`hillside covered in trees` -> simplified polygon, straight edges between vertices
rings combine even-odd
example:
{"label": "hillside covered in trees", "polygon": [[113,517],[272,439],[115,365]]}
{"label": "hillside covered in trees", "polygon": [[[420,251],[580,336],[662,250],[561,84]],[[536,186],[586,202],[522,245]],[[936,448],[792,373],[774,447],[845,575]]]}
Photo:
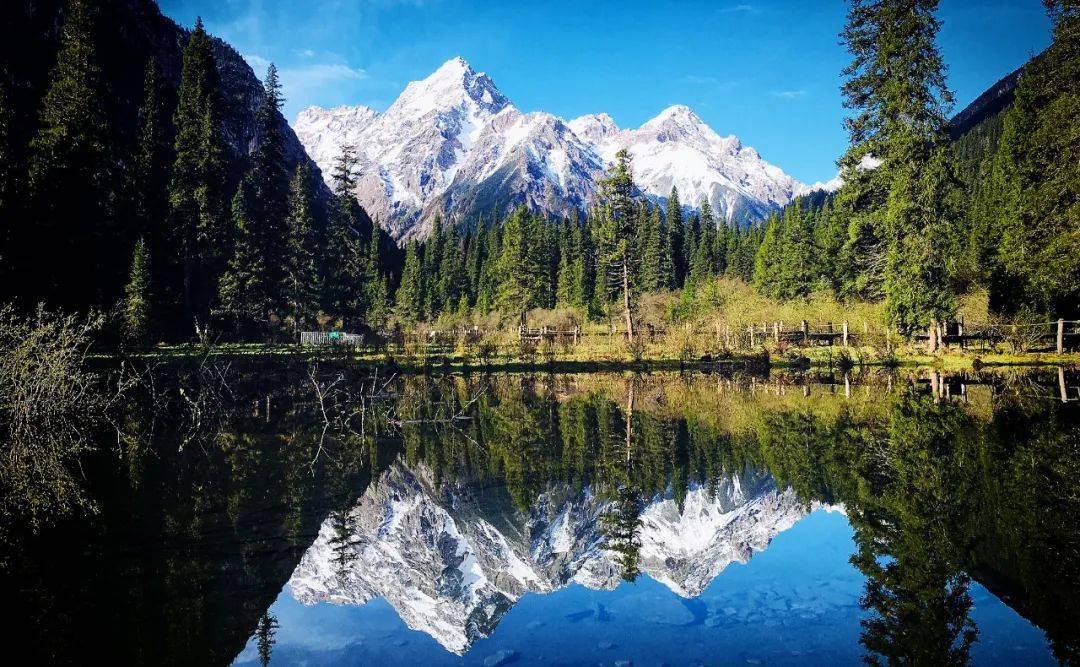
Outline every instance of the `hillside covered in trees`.
{"label": "hillside covered in trees", "polygon": [[281,115],[280,86],[273,66],[262,85],[238,53],[197,25],[189,32],[162,15],[151,0],[15,3],[0,21],[0,297],[31,311],[38,303],[70,311],[95,309],[113,313],[114,330],[137,342],[180,340],[224,331],[247,336],[272,337],[286,320],[294,327],[315,325],[314,314],[320,311],[347,321],[358,317],[369,285],[386,281],[387,269],[371,265],[371,256],[394,262],[397,249],[350,198],[340,200],[324,186],[316,168]]}
{"label": "hillside covered in trees", "polygon": [[806,196],[763,223],[739,227],[712,213],[707,202],[683,202],[673,188],[665,210],[642,197],[626,152],[611,165],[596,202],[575,218],[556,219],[522,208],[436,224],[431,237],[398,248],[354,201],[354,149],[345,147],[334,168],[329,192],[280,114],[281,88],[272,65],[261,86],[234,50],[207,34],[200,23],[189,33],[162,16],[149,0],[71,1],[8,13],[0,72],[0,266],[3,297],[30,311],[39,303],[70,311],[98,309],[112,314],[113,330],[135,345],[206,338],[257,341],[292,340],[304,328],[378,329],[446,318],[515,324],[533,309],[570,309],[574,318],[620,322],[633,341],[634,318],[647,295],[660,295],[668,322],[689,318],[704,307],[701,292],[717,292],[719,277],[751,284],[762,296],[791,303],[822,295],[846,304],[881,304],[889,328],[906,336],[932,331],[956,316],[958,299],[971,292],[988,293],[990,310],[1005,317],[1072,317],[1080,313],[1080,174],[1077,87],[1080,76],[1080,9],[1074,0],[1047,0],[1054,30],[1052,46],[949,123],[953,101],[937,42],[937,3],[852,0],[842,40],[852,59],[843,73],[849,149],[839,161],[843,186],[835,193]]}

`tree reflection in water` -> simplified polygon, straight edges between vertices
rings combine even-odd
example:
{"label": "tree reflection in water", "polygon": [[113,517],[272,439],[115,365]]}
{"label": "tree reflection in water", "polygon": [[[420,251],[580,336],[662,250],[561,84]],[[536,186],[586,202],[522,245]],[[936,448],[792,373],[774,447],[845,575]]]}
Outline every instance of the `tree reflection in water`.
{"label": "tree reflection in water", "polygon": [[[1080,660],[1080,541],[1074,517],[1080,514],[1080,417],[1075,406],[1038,397],[1045,380],[1036,376],[967,377],[949,400],[914,377],[862,377],[849,398],[827,378],[681,375],[478,375],[397,377],[377,393],[368,371],[322,364],[323,384],[312,383],[311,368],[299,363],[282,367],[236,364],[207,375],[206,369],[157,368],[154,383],[129,400],[120,460],[116,456],[116,434],[84,462],[89,493],[102,509],[97,516],[55,517],[55,525],[36,535],[9,525],[17,538],[5,547],[3,575],[20,578],[19,603],[34,611],[15,627],[43,659],[93,658],[82,649],[108,638],[124,662],[164,654],[163,663],[226,662],[254,635],[269,650],[277,623],[265,612],[328,516],[339,577],[349,573],[356,534],[350,511],[371,481],[393,461],[431,469],[437,489],[474,484],[493,503],[505,499],[505,513],[526,512],[545,491],[564,497],[593,490],[608,503],[601,530],[625,580],[641,574],[640,514],[652,499],[668,496],[681,508],[691,487],[716,493],[724,479],[758,469],[794,491],[802,502],[843,505],[853,528],[857,551],[851,561],[866,577],[862,639],[868,663],[966,664],[979,635],[971,616],[970,580],[976,579],[1045,631],[1058,660]],[[80,552],[60,558],[58,548],[76,538]],[[104,557],[112,567],[90,566]]]}

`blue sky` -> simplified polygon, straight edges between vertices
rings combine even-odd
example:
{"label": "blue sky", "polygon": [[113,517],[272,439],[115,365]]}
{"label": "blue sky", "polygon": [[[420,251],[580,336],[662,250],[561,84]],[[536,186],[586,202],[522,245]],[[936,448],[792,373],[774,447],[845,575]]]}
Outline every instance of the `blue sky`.
{"label": "blue sky", "polygon": [[[838,85],[847,56],[837,42],[847,8],[844,0],[737,0],[649,2],[630,0],[472,1],[452,0],[159,0],[164,13],[189,27],[200,14],[211,32],[229,42],[258,67],[272,59],[283,73],[288,119],[308,105],[362,104],[385,110],[408,81],[425,77],[445,61],[459,54],[490,77],[521,110],[544,110],[568,119],[586,113],[609,112],[621,127],[636,127],[673,103],[689,104],[718,134],[735,134],[771,161],[804,182],[830,179],[846,142]],[[940,14],[944,24],[940,40],[959,108],[1049,43],[1049,25],[1039,0],[942,0]]]}

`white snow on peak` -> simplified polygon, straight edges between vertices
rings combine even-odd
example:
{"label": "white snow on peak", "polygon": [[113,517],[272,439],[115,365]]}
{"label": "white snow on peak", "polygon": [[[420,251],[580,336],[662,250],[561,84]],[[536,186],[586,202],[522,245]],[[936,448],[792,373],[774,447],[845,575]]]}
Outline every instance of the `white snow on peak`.
{"label": "white snow on peak", "polygon": [[[449,650],[461,654],[477,639],[489,635],[512,605],[526,592],[547,593],[575,582],[594,589],[613,590],[622,580],[615,555],[605,547],[602,516],[610,509],[607,501],[587,490],[567,495],[553,489],[541,494],[528,512],[503,513],[490,507],[466,485],[446,489],[435,482],[434,472],[422,466],[410,470],[398,461],[371,484],[348,515],[356,531],[345,550],[334,552],[335,522],[328,518],[287,583],[295,599],[304,604],[329,603],[361,605],[378,596],[386,599],[410,628],[427,633]],[[680,506],[669,492],[648,501],[640,517],[640,568],[681,597],[697,597],[731,562],[743,563],[818,506],[804,507],[791,489],[779,490],[771,477],[749,472],[719,480],[713,492],[700,485],[691,486]]]}
{"label": "white snow on peak", "polygon": [[521,113],[499,90],[486,74],[476,71],[459,56],[445,62],[428,77],[410,83],[383,114],[365,107],[309,108],[299,114],[293,128],[327,180],[342,146],[350,143],[358,149],[357,201],[374,217],[382,220],[390,233],[398,239],[420,235],[434,216],[449,218],[486,212],[522,202],[558,215],[588,206],[597,193],[597,184],[618,150],[626,148],[633,156],[635,181],[647,196],[664,205],[673,185],[678,188],[683,205],[697,209],[706,198],[718,215],[739,223],[759,219],[783,206],[807,188],[732,136],[721,137],[686,105],[671,105],[637,129],[621,129],[607,113],[590,114],[567,121],[543,112]]}

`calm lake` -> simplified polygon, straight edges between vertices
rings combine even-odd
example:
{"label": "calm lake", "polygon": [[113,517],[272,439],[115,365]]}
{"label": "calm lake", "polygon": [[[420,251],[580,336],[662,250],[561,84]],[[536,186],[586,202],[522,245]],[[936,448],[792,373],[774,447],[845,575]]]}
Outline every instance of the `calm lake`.
{"label": "calm lake", "polygon": [[[81,459],[75,508],[30,525],[16,521],[1,534],[0,568],[10,609],[8,652],[51,663],[226,665],[559,665],[832,664],[912,662],[920,664],[1049,664],[1080,661],[1080,382],[1075,373],[1016,371],[945,376],[926,372],[831,374],[812,373],[488,374],[401,376],[336,363],[221,361],[137,367],[121,409],[93,435],[98,446]],[[8,483],[6,493],[43,493],[31,485]]]}

